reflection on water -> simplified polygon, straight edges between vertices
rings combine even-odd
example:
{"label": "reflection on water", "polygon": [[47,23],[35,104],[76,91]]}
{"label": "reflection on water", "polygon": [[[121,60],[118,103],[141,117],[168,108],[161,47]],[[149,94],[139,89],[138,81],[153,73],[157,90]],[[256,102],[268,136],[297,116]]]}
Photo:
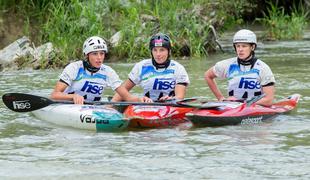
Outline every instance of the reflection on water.
{"label": "reflection on water", "polygon": [[[310,82],[309,63],[310,43],[301,41],[302,42],[281,42],[265,43],[258,51],[257,56],[270,65],[276,77],[277,83],[276,99],[280,99],[297,92],[302,95],[298,110],[291,115],[280,115],[273,122],[252,126],[232,126],[213,128],[192,128],[158,129],[139,131],[128,131],[116,133],[97,133],[61,127],[35,119],[29,113],[14,113],[3,106],[0,102],[0,178],[24,178],[39,179],[43,178],[62,179],[84,178],[91,179],[97,178],[106,179],[262,179],[309,179],[310,155],[310,133],[309,129],[310,119],[309,107],[310,93]],[[29,71],[18,71],[2,72],[0,80],[0,95],[9,92],[19,92],[36,94],[46,96],[51,92],[61,70]],[[217,61],[232,56],[231,52],[220,54],[202,59],[194,59],[186,61],[181,61],[189,72],[191,80],[187,96],[201,96],[211,99],[215,98],[204,82],[203,73]],[[133,64],[109,64],[120,74],[121,79],[126,79],[128,73]],[[226,86],[226,81],[217,81],[224,93]],[[138,95],[141,91],[137,88],[132,91]],[[105,95],[114,95],[110,89]]]}

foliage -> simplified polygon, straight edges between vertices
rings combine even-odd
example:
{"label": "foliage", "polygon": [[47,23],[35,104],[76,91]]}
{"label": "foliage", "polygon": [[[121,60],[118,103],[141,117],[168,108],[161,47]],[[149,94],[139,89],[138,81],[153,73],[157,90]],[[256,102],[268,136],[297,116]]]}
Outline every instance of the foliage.
{"label": "foliage", "polygon": [[291,14],[286,14],[283,7],[278,7],[277,4],[278,3],[274,4],[270,1],[269,3],[270,7],[268,8],[267,13],[264,14],[264,18],[258,20],[263,22],[267,29],[267,39],[274,40],[281,40],[285,39],[286,40],[293,39],[297,40],[302,38],[303,32],[307,25],[307,20],[308,12],[306,12],[305,8],[304,10],[301,4],[300,4],[298,8],[294,6],[291,12]]}
{"label": "foliage", "polygon": [[[20,14],[24,19],[24,34],[28,36],[38,44],[48,42],[52,42],[57,51],[55,58],[51,61],[42,63],[42,68],[49,66],[62,66],[66,64],[71,60],[82,59],[82,45],[85,39],[90,36],[97,35],[104,38],[109,42],[111,37],[118,31],[121,35],[118,45],[113,44],[109,44],[109,49],[108,60],[121,59],[125,59],[128,61],[134,61],[151,56],[148,47],[149,38],[154,34],[158,32],[167,33],[171,38],[173,42],[172,52],[173,56],[181,57],[186,56],[203,56],[209,54],[208,47],[213,45],[208,42],[214,39],[210,30],[210,24],[220,33],[233,26],[243,23],[242,16],[245,11],[249,11],[256,6],[248,0],[237,0],[233,1],[221,0],[193,0],[189,1],[181,0],[171,0],[167,1],[157,0],[150,0],[146,1],[136,0],[65,0],[61,1],[57,0],[11,0],[13,1],[0,0],[0,5],[5,12]],[[297,17],[294,21],[300,21]]]}

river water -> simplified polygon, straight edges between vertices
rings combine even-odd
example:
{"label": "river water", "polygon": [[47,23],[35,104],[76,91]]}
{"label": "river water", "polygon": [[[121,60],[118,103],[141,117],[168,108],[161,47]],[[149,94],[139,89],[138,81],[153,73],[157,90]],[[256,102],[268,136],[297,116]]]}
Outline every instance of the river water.
{"label": "river water", "polygon": [[[274,122],[259,125],[235,126],[230,126],[214,128],[192,128],[187,130],[178,128],[164,129],[155,129],[139,131],[129,131],[114,133],[98,133],[61,127],[36,119],[28,113],[16,113],[7,109],[4,104],[0,103],[0,179],[86,179],[186,179],[310,179],[310,114],[309,110],[310,92],[310,69],[309,65],[310,49],[309,38],[303,41],[275,42],[266,42],[257,49],[257,56],[270,65],[276,77],[276,98],[280,99],[297,92],[302,95],[297,111],[289,115],[282,115],[276,118]],[[48,96],[56,81],[61,70],[44,70],[40,71],[22,70],[1,72],[0,87],[0,95],[9,92],[20,92]],[[227,47],[224,43],[225,54],[220,54],[200,59],[184,60],[180,61],[186,68],[192,80],[186,97],[201,96],[214,99],[203,78],[203,72],[219,60],[233,56],[233,52],[227,40]],[[122,79],[126,79],[127,73],[134,64],[122,63],[110,64],[120,75]],[[225,81],[218,81],[220,88],[224,90],[226,86]],[[105,95],[112,95],[112,91],[107,91]],[[140,93],[139,89],[134,89],[134,93]]]}

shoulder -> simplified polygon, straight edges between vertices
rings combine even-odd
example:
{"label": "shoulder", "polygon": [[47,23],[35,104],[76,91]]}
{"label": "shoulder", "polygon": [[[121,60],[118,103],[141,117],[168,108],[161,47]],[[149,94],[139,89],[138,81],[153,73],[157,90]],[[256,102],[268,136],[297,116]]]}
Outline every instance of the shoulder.
{"label": "shoulder", "polygon": [[101,67],[102,70],[109,69],[113,69],[111,67],[105,64],[102,64]]}
{"label": "shoulder", "polygon": [[146,59],[142,60],[136,63],[133,68],[135,69],[139,68],[137,69],[140,69],[147,66],[153,66],[152,61],[151,59]]}
{"label": "shoulder", "polygon": [[269,67],[269,65],[268,65],[263,61],[259,59],[257,59],[256,63],[258,66]]}
{"label": "shoulder", "polygon": [[183,65],[175,60],[171,60],[170,65],[173,66],[182,66],[183,68]]}
{"label": "shoulder", "polygon": [[255,65],[256,68],[261,70],[265,72],[272,72],[271,68],[268,66],[270,65],[268,65],[263,61],[259,59],[258,59]]}
{"label": "shoulder", "polygon": [[105,64],[102,64],[100,70],[106,72],[115,72],[113,68]]}
{"label": "shoulder", "polygon": [[233,58],[231,58],[223,60],[220,61],[215,64],[215,67],[224,67],[222,68],[227,67],[228,67],[232,65],[233,64],[238,64],[237,58],[235,57]]}
{"label": "shoulder", "polygon": [[81,67],[83,67],[83,61],[81,60],[73,62],[72,62],[66,65],[64,70],[66,71],[71,70],[77,70]]}
{"label": "shoulder", "polygon": [[174,69],[179,72],[186,73],[186,70],[184,66],[178,62],[174,60],[171,60],[170,65],[170,67],[168,68]]}
{"label": "shoulder", "polygon": [[214,74],[218,77],[225,78],[228,72],[231,67],[235,67],[238,63],[237,64],[237,59],[235,56],[234,58],[230,58],[228,59],[222,60],[218,62],[212,67],[211,67],[213,71]]}

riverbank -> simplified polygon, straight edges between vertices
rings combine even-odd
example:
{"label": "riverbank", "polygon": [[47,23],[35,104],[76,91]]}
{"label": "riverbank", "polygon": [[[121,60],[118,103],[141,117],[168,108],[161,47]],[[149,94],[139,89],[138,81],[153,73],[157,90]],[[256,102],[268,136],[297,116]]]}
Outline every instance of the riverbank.
{"label": "riverbank", "polygon": [[[54,46],[54,53],[52,59],[42,59],[38,68],[62,67],[71,60],[83,58],[81,51],[81,45],[86,38],[93,35],[99,35],[105,38],[109,44],[109,53],[106,61],[113,62],[126,59],[127,62],[133,62],[149,55],[148,42],[151,35],[160,31],[169,34],[173,42],[172,52],[174,57],[184,58],[195,57],[203,57],[219,51],[219,44],[217,43],[222,33],[234,27],[245,28],[249,27],[256,18],[263,16],[258,14],[259,11],[268,9],[264,0],[262,5],[257,2],[250,3],[245,0],[238,0],[231,2],[222,0],[212,1],[199,0],[195,1],[151,1],[147,2],[133,1],[101,1],[91,0],[86,2],[82,1],[58,1],[38,2],[30,0],[14,4],[14,2],[0,0],[0,4],[2,8],[0,15],[0,34],[2,46],[5,47],[2,42],[11,43],[22,36],[27,36],[36,47],[49,42]],[[20,64],[31,64],[33,60],[29,59],[21,59]]]}

